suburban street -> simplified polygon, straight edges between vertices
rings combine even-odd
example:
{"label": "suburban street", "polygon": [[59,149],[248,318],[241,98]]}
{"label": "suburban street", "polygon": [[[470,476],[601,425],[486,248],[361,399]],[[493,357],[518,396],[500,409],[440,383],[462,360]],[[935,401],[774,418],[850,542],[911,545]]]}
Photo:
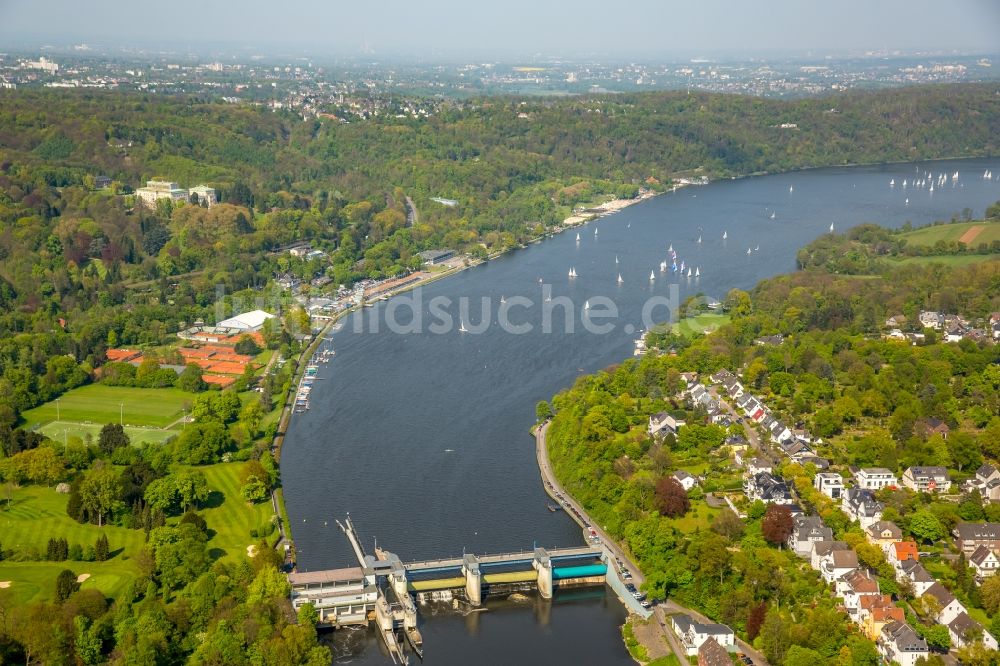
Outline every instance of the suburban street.
{"label": "suburban street", "polygon": [[[578,511],[583,520],[591,524],[608,551],[624,563],[632,573],[633,582],[638,589],[645,580],[643,573],[633,560],[609,534],[585,512],[583,508],[560,484],[552,471],[547,450],[546,434],[550,421],[546,421],[535,429],[536,455],[541,476],[550,494],[559,493],[565,501]],[[687,658],[678,638],[669,626],[669,615],[686,613],[700,622],[712,622],[708,618],[698,612],[680,605],[668,599],[654,607],[654,616],[664,632],[665,639],[681,663],[687,663]],[[738,649],[752,658],[755,664],[768,664],[764,655],[745,642],[737,638]]]}

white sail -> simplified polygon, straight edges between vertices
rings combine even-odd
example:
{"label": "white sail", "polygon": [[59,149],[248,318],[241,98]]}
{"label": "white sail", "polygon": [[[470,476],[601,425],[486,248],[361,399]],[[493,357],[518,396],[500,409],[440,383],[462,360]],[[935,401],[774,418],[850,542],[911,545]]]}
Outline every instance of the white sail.
{"label": "white sail", "polygon": [[465,327],[464,320],[461,320],[461,322],[459,330],[461,332],[466,332],[469,330]]}
{"label": "white sail", "polygon": [[651,280],[649,281],[655,281],[655,275],[654,271],[651,270],[649,279]]}
{"label": "white sail", "polygon": [[696,267],[695,273],[695,277],[700,277],[700,267]]}
{"label": "white sail", "polygon": [[666,261],[662,261],[660,264],[660,271],[664,273],[667,269],[667,265]]}
{"label": "white sail", "polygon": [[722,234],[722,239],[725,240],[727,239],[728,235],[727,231],[724,231],[723,236]]}
{"label": "white sail", "polygon": [[776,214],[773,210],[770,216],[770,220],[771,218],[772,220],[776,218]]}
{"label": "white sail", "polygon": [[700,234],[697,240],[697,243],[702,243],[702,237]]}
{"label": "white sail", "polygon": [[581,239],[579,232],[578,232],[576,236],[576,240],[578,243]]}
{"label": "white sail", "polygon": [[623,281],[622,277],[619,272],[617,279],[617,281],[619,284],[623,283]]}
{"label": "white sail", "polygon": [[752,250],[749,246],[746,253],[748,255],[750,255],[752,252]]}
{"label": "white sail", "polygon": [[687,271],[686,277],[690,278],[691,276],[692,278],[692,272],[690,268],[688,268]]}
{"label": "white sail", "polygon": [[615,257],[615,261],[616,265],[619,264],[619,259],[617,255]]}
{"label": "white sail", "polygon": [[589,301],[589,298],[585,303],[584,309],[587,310],[591,309],[590,308]]}
{"label": "white sail", "polygon": [[506,303],[505,295],[504,297],[502,294],[500,301],[501,304]]}
{"label": "white sail", "polygon": [[669,252],[673,252],[673,249],[672,244],[670,244],[667,251]]}
{"label": "white sail", "polygon": [[789,188],[789,193],[793,193],[794,192],[794,188],[795,187],[791,186]]}
{"label": "white sail", "polygon": [[829,227],[829,232],[831,232],[831,234],[834,230],[834,223],[831,223]]}
{"label": "white sail", "polygon": [[895,180],[893,179],[891,179],[890,183],[890,187],[895,187]]}

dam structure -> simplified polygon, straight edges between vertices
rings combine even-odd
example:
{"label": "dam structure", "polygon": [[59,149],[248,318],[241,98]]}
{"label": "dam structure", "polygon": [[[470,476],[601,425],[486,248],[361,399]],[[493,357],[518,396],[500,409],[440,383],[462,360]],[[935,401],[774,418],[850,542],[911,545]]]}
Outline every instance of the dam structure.
{"label": "dam structure", "polygon": [[423,643],[418,626],[417,602],[440,601],[465,602],[475,610],[489,597],[536,590],[541,599],[551,599],[556,589],[605,585],[608,568],[606,551],[597,545],[552,549],[537,548],[527,551],[487,555],[464,554],[459,557],[405,563],[394,553],[376,547],[373,554],[366,553],[349,517],[337,524],[349,539],[359,566],[308,572],[288,573],[291,601],[296,612],[303,604],[312,604],[318,614],[318,626],[328,628],[374,623],[394,663],[408,663],[409,655],[403,644],[409,645],[410,651],[422,657]]}

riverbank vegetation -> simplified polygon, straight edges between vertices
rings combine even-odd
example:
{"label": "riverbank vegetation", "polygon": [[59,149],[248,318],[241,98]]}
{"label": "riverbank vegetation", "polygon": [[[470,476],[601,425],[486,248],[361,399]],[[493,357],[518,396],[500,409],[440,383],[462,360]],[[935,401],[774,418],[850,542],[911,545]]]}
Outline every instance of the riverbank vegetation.
{"label": "riverbank vegetation", "polygon": [[[816,452],[845,474],[849,465],[886,467],[897,473],[912,465],[945,465],[956,484],[972,475],[982,462],[1000,460],[1000,347],[987,336],[944,342],[944,332],[921,328],[920,312],[940,312],[986,332],[1000,305],[1000,261],[964,267],[880,264],[876,280],[833,274],[827,261],[817,261],[804,270],[763,281],[751,293],[732,292],[723,304],[732,319],[710,335],[650,334],[650,345],[662,350],[583,378],[552,399],[549,449],[553,467],[564,487],[635,556],[647,578],[646,589],[653,598],[669,597],[730,626],[764,652],[773,663],[875,663],[875,644],[857,633],[818,574],[782,544],[785,536],[761,503],[742,503],[746,517],[708,505],[705,493],[739,496],[740,471],[731,454],[748,446],[743,424],[712,425],[705,411],[682,398],[682,373],[710,374],[724,368],[741,374],[745,386],[763,399],[785,422],[821,438]],[[937,544],[958,521],[997,515],[996,506],[974,497],[951,503],[905,491],[884,492],[885,518],[897,521],[904,533],[946,552],[947,544]],[[789,465],[779,471],[793,483],[801,506],[822,516],[838,538],[864,545],[863,533],[811,485],[816,465]],[[1000,629],[1000,608],[983,609],[964,565],[942,565],[940,575],[985,625]],[[811,258],[818,246],[849,242],[866,252],[895,233],[868,224],[837,238],[823,237],[803,252]],[[689,509],[664,492],[678,469],[699,477],[699,485],[688,492]],[[655,439],[648,434],[649,416],[663,411],[687,422],[676,433]],[[908,609],[911,600],[889,575],[882,588]],[[917,324],[901,324],[916,337],[897,339],[886,322],[906,319]],[[859,558],[877,570],[885,562],[859,546]],[[915,622],[930,635],[934,627]],[[945,440],[938,423],[950,431]]]}

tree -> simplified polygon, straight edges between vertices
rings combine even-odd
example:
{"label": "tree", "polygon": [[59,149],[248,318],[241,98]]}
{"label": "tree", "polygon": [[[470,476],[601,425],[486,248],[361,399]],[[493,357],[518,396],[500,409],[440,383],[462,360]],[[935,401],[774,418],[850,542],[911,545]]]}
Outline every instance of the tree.
{"label": "tree", "polygon": [[752,608],[746,623],[746,629],[748,637],[751,641],[755,640],[759,634],[767,615],[767,607],[766,603],[762,601]]}
{"label": "tree", "polygon": [[207,500],[211,491],[203,472],[196,470],[180,470],[169,477],[172,481],[182,507],[186,509],[198,508],[201,503]]}
{"label": "tree", "polygon": [[798,645],[791,645],[786,654],[784,661],[784,666],[812,666],[823,663],[825,660],[822,655],[814,650]]}
{"label": "tree", "polygon": [[61,603],[70,598],[75,592],[79,590],[80,585],[77,581],[77,576],[72,570],[64,569],[58,574],[55,584],[55,596],[57,601]]}
{"label": "tree", "polygon": [[94,549],[95,561],[102,562],[107,560],[109,556],[109,543],[106,534],[102,534],[97,538]]}
{"label": "tree", "polygon": [[204,391],[208,388],[208,384],[203,379],[201,367],[195,363],[189,362],[176,380],[176,386],[182,390],[195,393]]}
{"label": "tree", "polygon": [[945,531],[944,527],[936,516],[926,508],[917,511],[910,517],[909,526],[909,531],[917,541],[925,543],[932,543],[939,540],[944,537]]}
{"label": "tree", "polygon": [[242,335],[234,346],[234,351],[238,354],[250,356],[256,356],[260,354],[261,350],[256,341],[249,335]]}
{"label": "tree", "polygon": [[923,636],[930,648],[947,652],[950,647],[951,641],[949,630],[947,626],[939,624],[934,625],[923,629]]}
{"label": "tree", "polygon": [[993,576],[986,578],[980,587],[980,601],[984,609],[991,615],[997,614],[1000,609],[1000,576]]}
{"label": "tree", "polygon": [[669,517],[676,518],[684,515],[690,507],[690,501],[684,489],[674,476],[666,476],[657,481],[655,492],[657,506],[661,514]]}
{"label": "tree", "polygon": [[123,489],[120,476],[114,468],[101,466],[90,470],[84,478],[80,486],[80,499],[82,508],[92,516],[96,515],[98,519],[98,525],[103,526],[104,516],[115,510],[121,503],[120,499]]}
{"label": "tree", "polygon": [[717,533],[733,541],[737,540],[742,536],[745,527],[743,522],[736,513],[727,507],[722,509],[712,523],[711,529]]}
{"label": "tree", "polygon": [[250,504],[262,501],[268,497],[268,489],[266,485],[261,479],[256,476],[251,476],[241,487],[240,491],[243,498]]}
{"label": "tree", "polygon": [[785,543],[791,534],[793,529],[793,521],[791,511],[789,507],[784,505],[770,504],[767,508],[761,523],[762,534],[766,540],[775,545],[780,545]]}
{"label": "tree", "polygon": [[251,401],[246,404],[241,411],[240,417],[240,421],[244,424],[251,439],[257,436],[264,414],[259,402]]}
{"label": "tree", "polygon": [[98,443],[98,448],[106,455],[111,455],[116,449],[129,446],[130,441],[121,424],[115,424],[111,423],[103,426],[100,432]]}
{"label": "tree", "polygon": [[541,423],[551,417],[552,411],[549,402],[541,399],[536,405],[536,420]]}

